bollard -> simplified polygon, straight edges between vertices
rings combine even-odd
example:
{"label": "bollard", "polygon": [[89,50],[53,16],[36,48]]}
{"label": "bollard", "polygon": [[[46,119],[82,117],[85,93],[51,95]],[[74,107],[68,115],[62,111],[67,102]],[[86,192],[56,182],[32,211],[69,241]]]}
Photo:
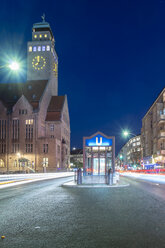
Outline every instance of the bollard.
{"label": "bollard", "polygon": [[107,184],[110,185],[110,169],[108,169]]}
{"label": "bollard", "polygon": [[77,183],[78,185],[82,184],[82,174],[81,169],[80,167],[77,171]]}
{"label": "bollard", "polygon": [[108,168],[108,173],[107,184],[109,185],[113,185],[113,177],[112,168],[110,168],[109,170]]}

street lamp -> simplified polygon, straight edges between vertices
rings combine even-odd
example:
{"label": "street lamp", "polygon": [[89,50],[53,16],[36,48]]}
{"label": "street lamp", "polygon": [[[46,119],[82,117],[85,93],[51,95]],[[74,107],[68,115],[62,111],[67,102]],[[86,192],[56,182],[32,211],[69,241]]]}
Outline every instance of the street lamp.
{"label": "street lamp", "polygon": [[123,136],[126,137],[130,136],[131,135],[135,137],[136,136],[138,135],[134,134],[127,130],[124,130],[123,132]]}
{"label": "street lamp", "polygon": [[16,71],[20,70],[20,63],[19,63],[16,61],[11,61],[11,62],[4,65],[2,65],[1,64],[0,69],[4,68],[8,68],[12,71]]}
{"label": "street lamp", "polygon": [[7,66],[13,71],[18,71],[20,68],[20,64],[18,62],[14,61],[13,61]]}

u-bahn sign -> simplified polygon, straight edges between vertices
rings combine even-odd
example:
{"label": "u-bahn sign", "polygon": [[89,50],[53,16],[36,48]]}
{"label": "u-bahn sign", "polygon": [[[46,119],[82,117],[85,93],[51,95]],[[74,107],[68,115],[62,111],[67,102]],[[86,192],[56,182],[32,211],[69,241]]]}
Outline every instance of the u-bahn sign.
{"label": "u-bahn sign", "polygon": [[100,133],[97,134],[92,137],[88,138],[85,139],[85,146],[90,146],[88,147],[93,146],[112,146],[113,142],[112,138],[110,138]]}

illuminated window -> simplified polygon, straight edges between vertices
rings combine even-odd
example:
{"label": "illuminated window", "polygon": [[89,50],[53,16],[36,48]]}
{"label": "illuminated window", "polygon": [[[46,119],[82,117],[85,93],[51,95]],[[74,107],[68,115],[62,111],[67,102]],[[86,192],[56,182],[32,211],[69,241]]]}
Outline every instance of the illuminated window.
{"label": "illuminated window", "polygon": [[35,52],[37,51],[37,47],[35,45],[33,48],[34,53]]}
{"label": "illuminated window", "polygon": [[32,52],[32,46],[29,46],[29,52]]}
{"label": "illuminated window", "polygon": [[39,37],[42,38],[42,35],[40,33]]}
{"label": "illuminated window", "polygon": [[41,46],[38,46],[38,51],[41,51]]}
{"label": "illuminated window", "polygon": [[37,37],[36,33],[34,36],[35,40]]}
{"label": "illuminated window", "polygon": [[42,46],[42,51],[45,51],[46,49],[46,47],[44,46]]}
{"label": "illuminated window", "polygon": [[26,125],[33,125],[33,119],[28,119],[30,120],[26,120]]}
{"label": "illuminated window", "polygon": [[47,51],[50,51],[50,47],[49,44],[46,48]]}
{"label": "illuminated window", "polygon": [[48,167],[48,158],[43,158],[43,167]]}
{"label": "illuminated window", "polygon": [[44,37],[47,38],[47,34],[45,34]]}
{"label": "illuminated window", "polygon": [[0,167],[5,167],[4,161],[1,159],[0,160]]}

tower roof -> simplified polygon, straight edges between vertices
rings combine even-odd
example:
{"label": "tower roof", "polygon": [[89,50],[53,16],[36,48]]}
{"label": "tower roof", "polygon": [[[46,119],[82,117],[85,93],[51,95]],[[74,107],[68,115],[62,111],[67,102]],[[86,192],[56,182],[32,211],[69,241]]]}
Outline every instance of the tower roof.
{"label": "tower roof", "polygon": [[51,34],[52,38],[54,38],[53,33],[52,31],[49,23],[45,21],[45,16],[44,13],[42,17],[43,21],[42,22],[34,23],[33,26],[33,31],[36,31],[34,32],[39,31],[49,31]]}

